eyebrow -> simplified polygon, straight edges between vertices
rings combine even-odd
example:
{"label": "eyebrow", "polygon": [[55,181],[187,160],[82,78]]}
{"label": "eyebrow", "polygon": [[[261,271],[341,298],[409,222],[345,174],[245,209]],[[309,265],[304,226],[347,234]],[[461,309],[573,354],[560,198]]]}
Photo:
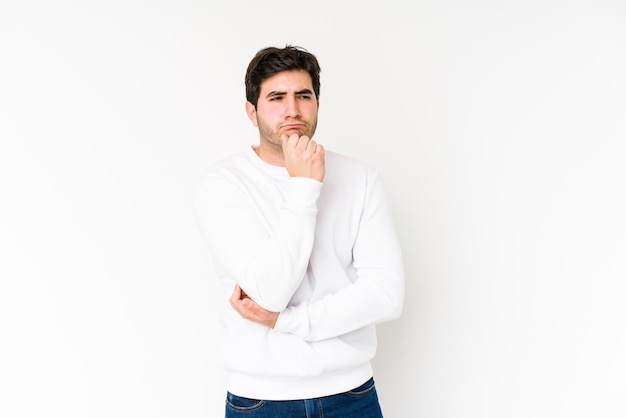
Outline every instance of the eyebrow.
{"label": "eyebrow", "polygon": [[[287,93],[283,91],[272,91],[266,95],[266,98],[269,98],[279,96],[285,96]],[[306,94],[313,95],[313,92],[309,89],[304,89],[295,92],[295,95],[299,95]]]}

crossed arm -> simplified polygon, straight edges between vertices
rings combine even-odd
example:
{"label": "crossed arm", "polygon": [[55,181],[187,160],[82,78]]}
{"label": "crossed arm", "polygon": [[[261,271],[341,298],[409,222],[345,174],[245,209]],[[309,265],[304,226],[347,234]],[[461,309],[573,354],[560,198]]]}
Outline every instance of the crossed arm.
{"label": "crossed arm", "polygon": [[237,313],[245,319],[264,325],[270,328],[274,328],[279,315],[279,313],[266,310],[261,307],[255,302],[243,291],[239,285],[235,285],[234,290],[230,298],[230,304]]}
{"label": "crossed arm", "polygon": [[404,275],[401,251],[386,201],[382,184],[376,175],[371,180],[359,226],[359,232],[352,251],[356,279],[350,284],[343,288],[318,300],[288,306],[279,312],[264,309],[236,285],[230,299],[231,306],[241,317],[274,329],[278,332],[294,334],[307,341],[317,341],[342,335],[366,326],[397,318],[400,314],[403,306],[404,288]]}
{"label": "crossed arm", "polygon": [[[356,277],[351,284],[318,300],[289,305],[289,300],[302,280],[313,242],[313,230],[315,226],[315,213],[299,198],[287,203],[283,212],[276,217],[281,223],[279,230],[284,232],[268,238],[263,227],[249,211],[255,210],[236,203],[242,200],[230,183],[209,180],[199,197],[198,205],[201,228],[214,254],[224,268],[223,275],[238,278],[229,303],[242,318],[273,328],[276,332],[293,334],[307,341],[316,341],[339,336],[363,327],[397,317],[403,307],[404,281],[400,251],[381,183],[374,174],[368,181],[368,189],[364,209],[360,219],[358,237],[352,250]],[[286,160],[287,171],[294,177],[305,177],[315,180],[310,174],[298,175]],[[304,183],[300,180],[296,184],[299,190],[311,190],[313,183]],[[323,171],[317,170],[318,181],[323,178]],[[286,137],[283,143],[283,149],[289,148]],[[233,202],[225,206],[220,202]],[[300,191],[293,196],[303,196]]]}
{"label": "crossed arm", "polygon": [[[325,174],[324,147],[307,137],[294,134],[290,136],[284,135],[281,137],[283,154],[285,159],[285,166],[291,177],[304,177],[313,179],[322,182]],[[274,328],[279,315],[279,312],[274,312],[264,309],[247,295],[238,284],[235,287],[230,299],[230,304],[243,318]]]}

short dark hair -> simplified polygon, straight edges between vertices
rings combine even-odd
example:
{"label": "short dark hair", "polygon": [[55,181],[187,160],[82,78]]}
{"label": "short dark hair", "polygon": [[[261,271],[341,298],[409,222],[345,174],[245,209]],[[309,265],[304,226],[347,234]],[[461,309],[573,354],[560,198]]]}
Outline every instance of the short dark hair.
{"label": "short dark hair", "polygon": [[269,47],[259,50],[249,64],[245,75],[246,99],[256,107],[258,102],[262,82],[277,73],[290,70],[305,70],[310,74],[315,96],[319,99],[320,87],[320,75],[321,70],[318,62],[315,56],[304,49],[297,46],[287,45],[283,48]]}

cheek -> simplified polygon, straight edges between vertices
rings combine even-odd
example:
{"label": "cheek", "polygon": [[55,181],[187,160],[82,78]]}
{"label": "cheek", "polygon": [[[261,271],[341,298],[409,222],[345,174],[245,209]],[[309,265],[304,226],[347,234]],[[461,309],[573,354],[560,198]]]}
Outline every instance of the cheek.
{"label": "cheek", "polygon": [[277,118],[275,114],[265,109],[261,115],[258,113],[255,114],[255,121],[254,119],[255,126],[273,126],[276,122]]}
{"label": "cheek", "polygon": [[316,117],[318,112],[318,107],[316,104],[312,104],[311,106],[307,108],[307,113],[313,117]]}

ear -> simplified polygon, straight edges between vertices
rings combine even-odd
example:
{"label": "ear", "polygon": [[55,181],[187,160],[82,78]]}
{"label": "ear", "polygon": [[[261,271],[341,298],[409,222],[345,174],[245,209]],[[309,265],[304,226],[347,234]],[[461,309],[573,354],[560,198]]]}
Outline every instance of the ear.
{"label": "ear", "polygon": [[254,105],[251,102],[247,101],[245,107],[246,105],[246,113],[248,117],[251,121],[254,126],[258,127],[257,119],[256,114],[256,109]]}

